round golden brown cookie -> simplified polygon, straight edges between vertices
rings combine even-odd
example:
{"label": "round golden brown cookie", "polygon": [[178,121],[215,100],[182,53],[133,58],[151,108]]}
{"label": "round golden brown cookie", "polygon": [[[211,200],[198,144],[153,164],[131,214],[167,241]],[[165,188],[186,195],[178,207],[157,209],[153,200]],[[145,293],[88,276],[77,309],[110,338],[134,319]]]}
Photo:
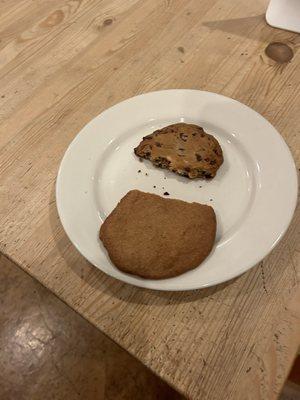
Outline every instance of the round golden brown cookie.
{"label": "round golden brown cookie", "polygon": [[203,128],[193,124],[177,123],[160,129],[145,137],[134,151],[137,156],[143,158],[148,159],[156,166],[168,169],[180,175],[190,178],[213,178],[223,162],[223,155],[222,150],[217,140],[211,135],[204,132]]}
{"label": "round golden brown cookie", "polygon": [[108,252],[110,258],[117,268],[125,272],[137,275],[144,278],[154,279],[169,278],[179,275],[198,266],[209,254],[214,244],[216,231],[216,217],[212,207],[196,203],[189,203],[179,200],[163,198],[154,194],[145,193],[137,190],[132,190],[123,197],[117,206],[102,224],[100,231],[100,238]]}

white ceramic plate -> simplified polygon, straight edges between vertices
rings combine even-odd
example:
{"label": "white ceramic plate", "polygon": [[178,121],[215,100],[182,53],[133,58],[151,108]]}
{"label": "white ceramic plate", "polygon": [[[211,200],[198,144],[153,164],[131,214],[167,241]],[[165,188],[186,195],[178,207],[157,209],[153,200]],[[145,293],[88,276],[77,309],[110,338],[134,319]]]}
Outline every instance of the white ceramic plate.
{"label": "white ceramic plate", "polygon": [[[273,126],[260,115],[246,106],[234,100],[214,93],[192,90],[166,90],[141,95],[122,102],[105,111],[86,125],[73,141],[64,155],[57,178],[56,196],[59,215],[67,235],[83,256],[102,271],[118,279],[137,286],[163,290],[190,290],[218,284],[238,276],[253,266],[269,253],[282,237],[290,222],[296,205],[297,185],[296,169],[287,145]],[[217,237],[215,246],[209,257],[197,268],[178,277],[164,280],[146,280],[120,272],[110,261],[98,237],[100,225],[122,197],[132,188],[161,195],[166,191],[174,198],[208,204],[214,207],[217,217]],[[140,162],[134,154],[133,149],[145,135],[157,129],[180,121],[198,124],[218,139],[224,152],[224,162],[214,179],[210,181],[198,180],[193,181],[154,167],[148,161]]]}
{"label": "white ceramic plate", "polygon": [[300,31],[300,4],[299,0],[270,0],[266,14],[266,20],[269,25],[279,28],[288,30],[299,33]]}

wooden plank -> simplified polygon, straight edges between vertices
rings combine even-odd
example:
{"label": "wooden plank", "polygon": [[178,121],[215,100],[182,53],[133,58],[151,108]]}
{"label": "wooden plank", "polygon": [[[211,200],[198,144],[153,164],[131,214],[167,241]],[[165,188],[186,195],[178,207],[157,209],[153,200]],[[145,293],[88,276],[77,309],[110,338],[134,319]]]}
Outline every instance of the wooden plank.
{"label": "wooden plank", "polygon": [[[73,248],[63,231],[56,212],[54,186],[59,163],[69,142],[89,120],[114,103],[141,92],[169,88],[193,88],[213,91],[233,97],[251,106],[271,121],[285,138],[299,166],[300,76],[299,35],[270,28],[263,19],[267,1],[234,0],[229,4],[223,0],[127,0],[34,2],[27,0],[19,2],[20,8],[10,1],[0,13],[0,77],[1,82],[0,141],[0,250],[12,259],[95,325],[137,357],[164,379],[190,398],[212,399],[275,398],[289,370],[299,336],[299,316],[288,307],[299,291],[299,210],[285,238],[264,262],[238,279],[227,284],[204,290],[185,293],[164,293],[138,289],[113,280],[88,264]],[[288,43],[296,53],[290,64],[278,65],[264,54],[265,47],[272,41]],[[245,390],[250,383],[255,383],[256,391]]]}

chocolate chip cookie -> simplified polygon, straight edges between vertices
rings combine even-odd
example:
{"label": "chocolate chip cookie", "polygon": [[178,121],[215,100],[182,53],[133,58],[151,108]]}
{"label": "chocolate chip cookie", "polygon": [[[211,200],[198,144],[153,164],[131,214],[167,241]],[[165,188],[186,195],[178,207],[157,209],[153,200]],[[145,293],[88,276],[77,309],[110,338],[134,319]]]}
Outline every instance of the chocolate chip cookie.
{"label": "chocolate chip cookie", "polygon": [[179,123],[170,125],[156,131],[149,135],[144,137],[140,144],[133,150],[138,157],[149,159],[155,166],[167,169],[178,174],[192,179],[197,178],[211,178],[215,177],[217,171],[223,162],[223,155],[222,150],[218,142],[212,135],[208,134],[199,126],[193,124]]}
{"label": "chocolate chip cookie", "polygon": [[134,190],[126,194],[100,227],[100,238],[108,252],[111,260],[117,268],[127,273],[150,279],[170,278],[181,274],[198,266],[211,252],[215,240],[216,230],[216,217],[212,207],[196,203],[189,203],[179,200],[163,198],[157,195]]}

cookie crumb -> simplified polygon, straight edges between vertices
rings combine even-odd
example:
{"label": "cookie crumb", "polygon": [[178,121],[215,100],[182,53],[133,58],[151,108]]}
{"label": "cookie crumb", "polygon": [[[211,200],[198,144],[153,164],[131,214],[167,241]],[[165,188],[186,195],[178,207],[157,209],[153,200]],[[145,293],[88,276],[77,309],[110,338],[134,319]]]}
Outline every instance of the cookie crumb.
{"label": "cookie crumb", "polygon": [[156,188],[155,184],[153,187],[154,188]]}
{"label": "cookie crumb", "polygon": [[139,161],[142,162],[143,162],[143,160],[140,156],[139,158]]}
{"label": "cookie crumb", "polygon": [[199,188],[202,188],[202,186],[199,186]]}
{"label": "cookie crumb", "polygon": [[164,196],[169,196],[169,193],[168,192],[164,192]]}
{"label": "cookie crumb", "polygon": [[213,199],[210,199],[210,201],[213,201]]}
{"label": "cookie crumb", "polygon": [[146,176],[148,176],[148,173],[145,173]]}
{"label": "cookie crumb", "polygon": [[138,173],[141,173],[141,170],[138,170]]}

